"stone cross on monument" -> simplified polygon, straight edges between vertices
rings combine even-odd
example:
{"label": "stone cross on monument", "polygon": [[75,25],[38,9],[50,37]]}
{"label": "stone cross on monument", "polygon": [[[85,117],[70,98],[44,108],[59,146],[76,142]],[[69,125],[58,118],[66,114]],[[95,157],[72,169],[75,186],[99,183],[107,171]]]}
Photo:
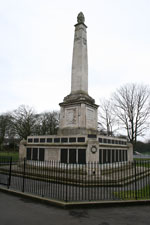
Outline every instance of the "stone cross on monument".
{"label": "stone cross on monument", "polygon": [[97,134],[97,111],[98,105],[95,104],[95,100],[88,95],[88,64],[87,43],[87,39],[86,30],[87,26],[84,24],[85,20],[84,16],[82,12],[79,12],[77,19],[77,23],[75,26],[74,44],[73,49],[72,67],[71,86],[71,93],[64,98],[63,102],[59,104],[61,108],[60,115],[60,121],[58,134],[64,135],[77,134]]}

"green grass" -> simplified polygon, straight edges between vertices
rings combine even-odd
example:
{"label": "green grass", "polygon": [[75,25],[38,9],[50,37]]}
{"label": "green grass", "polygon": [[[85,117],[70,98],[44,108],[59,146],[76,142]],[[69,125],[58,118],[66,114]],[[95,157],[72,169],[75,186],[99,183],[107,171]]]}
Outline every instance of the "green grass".
{"label": "green grass", "polygon": [[125,191],[115,192],[114,195],[118,198],[124,200],[128,200],[143,199],[149,199],[150,197],[150,185],[148,185],[143,188],[139,190],[135,191],[136,190],[132,191],[133,190]]}
{"label": "green grass", "polygon": [[19,152],[8,152],[4,151],[6,152],[0,151],[0,157],[3,156],[7,156],[12,157],[12,161],[17,161],[19,158]]}
{"label": "green grass", "polygon": [[136,161],[136,165],[137,167],[141,167],[150,168],[150,159],[146,159],[142,158],[140,159],[133,159]]}
{"label": "green grass", "polygon": [[150,161],[150,158],[134,158],[135,161]]}

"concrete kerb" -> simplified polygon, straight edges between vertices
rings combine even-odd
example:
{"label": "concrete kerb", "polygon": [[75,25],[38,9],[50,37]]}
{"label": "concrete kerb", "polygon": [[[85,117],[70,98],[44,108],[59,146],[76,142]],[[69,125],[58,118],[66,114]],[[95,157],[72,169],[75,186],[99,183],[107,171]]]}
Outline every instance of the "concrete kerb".
{"label": "concrete kerb", "polygon": [[140,205],[150,205],[150,200],[130,200],[122,201],[124,200],[110,201],[95,201],[83,202],[85,201],[79,202],[65,202],[57,200],[50,199],[26,193],[20,192],[2,187],[0,187],[0,191],[5,193],[15,195],[23,198],[30,199],[39,203],[47,204],[62,208],[66,209],[69,208],[88,208],[112,207],[116,207],[120,206],[120,207]]}

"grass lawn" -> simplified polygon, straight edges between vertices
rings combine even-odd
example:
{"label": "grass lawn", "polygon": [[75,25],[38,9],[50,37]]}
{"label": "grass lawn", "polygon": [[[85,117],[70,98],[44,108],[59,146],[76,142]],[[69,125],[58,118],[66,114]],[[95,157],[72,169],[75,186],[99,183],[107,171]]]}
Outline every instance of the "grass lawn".
{"label": "grass lawn", "polygon": [[0,151],[0,157],[3,156],[7,156],[12,157],[12,161],[17,161],[19,158],[19,152],[10,152],[4,151]]}
{"label": "grass lawn", "polygon": [[134,159],[136,162],[136,166],[141,167],[150,168],[150,159],[147,159],[142,158],[138,159]]}
{"label": "grass lawn", "polygon": [[134,158],[135,161],[150,161],[150,158]]}
{"label": "grass lawn", "polygon": [[150,186],[148,185],[143,188],[139,190],[135,191],[136,190],[132,191],[133,190],[125,191],[115,192],[114,195],[119,198],[124,200],[128,200],[141,199],[149,199],[150,197]]}

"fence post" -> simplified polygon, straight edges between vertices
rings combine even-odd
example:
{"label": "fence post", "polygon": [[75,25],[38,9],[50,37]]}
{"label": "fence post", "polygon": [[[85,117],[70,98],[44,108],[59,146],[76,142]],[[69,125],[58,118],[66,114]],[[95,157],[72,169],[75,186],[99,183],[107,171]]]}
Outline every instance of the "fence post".
{"label": "fence post", "polygon": [[8,189],[9,189],[11,182],[11,177],[12,163],[12,157],[10,157],[10,164],[9,173],[8,186],[7,184]]}
{"label": "fence post", "polygon": [[137,201],[137,176],[136,165],[136,161],[134,161],[134,165],[135,175],[135,198]]}
{"label": "fence post", "polygon": [[65,200],[67,203],[68,199],[68,161],[66,164],[66,198]]}
{"label": "fence post", "polygon": [[22,192],[24,192],[25,182],[25,174],[26,164],[25,166],[26,162],[26,159],[24,157],[24,161],[22,162],[24,162],[23,167],[23,181]]}

